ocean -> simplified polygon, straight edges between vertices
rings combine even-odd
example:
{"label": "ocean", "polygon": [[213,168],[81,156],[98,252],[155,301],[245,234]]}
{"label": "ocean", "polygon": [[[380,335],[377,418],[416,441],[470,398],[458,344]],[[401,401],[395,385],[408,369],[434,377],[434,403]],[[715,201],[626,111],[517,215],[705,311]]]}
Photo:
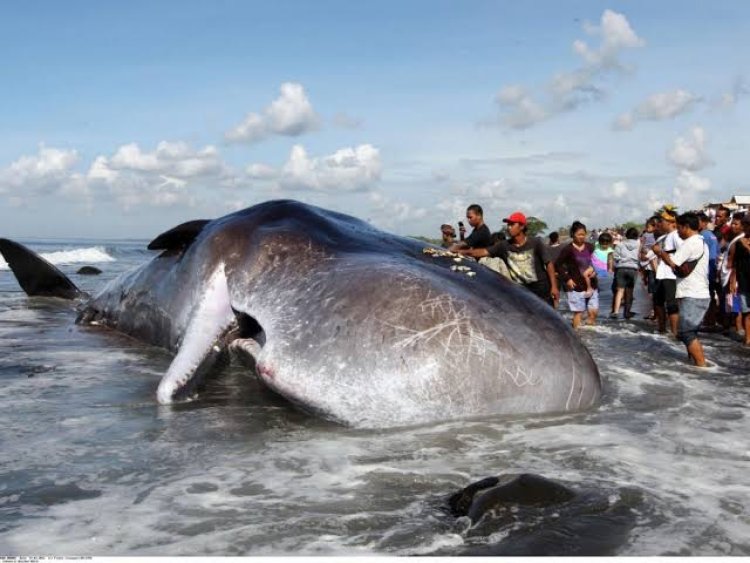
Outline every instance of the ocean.
{"label": "ocean", "polygon": [[[466,549],[503,540],[539,524],[512,517],[490,535],[477,536],[464,518],[456,519],[445,510],[448,495],[483,477],[508,473],[535,473],[580,489],[604,491],[608,503],[626,503],[633,525],[609,555],[750,555],[750,457],[748,411],[750,403],[750,350],[724,335],[701,334],[711,368],[697,369],[687,364],[684,345],[656,332],[643,318],[645,300],[642,291],[636,296],[634,321],[605,319],[611,297],[603,282],[602,315],[597,325],[579,332],[600,368],[604,390],[601,406],[585,413],[518,418],[488,417],[375,430],[348,428],[307,415],[266,389],[239,367],[231,366],[209,381],[201,397],[189,403],[164,406],[155,402],[156,385],[172,359],[169,353],[105,329],[75,325],[75,302],[26,297],[5,263],[0,260],[0,405],[3,415],[0,455],[0,554],[227,556],[290,555],[335,556],[460,554]],[[82,289],[92,293],[114,277],[152,258],[144,240],[34,240],[21,241],[54,263]],[[83,264],[101,268],[101,276],[82,276],[75,273]]]}

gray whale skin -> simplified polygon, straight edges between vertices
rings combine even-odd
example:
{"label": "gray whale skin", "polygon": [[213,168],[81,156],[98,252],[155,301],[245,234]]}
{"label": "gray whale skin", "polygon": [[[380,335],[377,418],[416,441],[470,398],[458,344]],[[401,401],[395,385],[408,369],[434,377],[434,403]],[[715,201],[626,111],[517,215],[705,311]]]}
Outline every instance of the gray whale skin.
{"label": "gray whale skin", "polygon": [[[475,277],[451,269],[452,259],[424,254],[422,242],[381,231],[356,218],[290,200],[269,201],[214,220],[191,221],[160,235],[148,247],[163,251],[146,264],[112,281],[93,297],[84,296],[77,322],[104,325],[176,353],[156,392],[159,403],[168,403],[193,397],[199,384],[223,354],[241,359],[269,387],[306,410],[354,427],[383,427],[488,415],[514,415],[581,411],[597,404],[602,391],[598,370],[587,349],[560,316],[538,298],[481,265],[468,261]],[[43,276],[32,252],[9,240],[0,238],[0,248],[27,294],[36,286],[48,288],[63,279],[66,284],[61,296],[70,298],[77,289],[57,268],[36,257],[53,271],[51,281],[35,285],[29,280]]]}

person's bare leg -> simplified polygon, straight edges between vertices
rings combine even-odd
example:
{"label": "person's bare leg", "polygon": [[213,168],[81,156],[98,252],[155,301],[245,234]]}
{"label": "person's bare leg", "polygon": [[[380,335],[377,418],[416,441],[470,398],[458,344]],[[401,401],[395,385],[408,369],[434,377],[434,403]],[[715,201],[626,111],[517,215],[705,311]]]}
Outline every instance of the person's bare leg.
{"label": "person's bare leg", "polygon": [[688,354],[691,358],[696,367],[706,367],[705,358],[703,348],[699,340],[695,338],[687,347]]}
{"label": "person's bare leg", "polygon": [[633,302],[633,298],[634,288],[625,288],[624,293],[624,318],[628,319],[634,316],[631,311]]}
{"label": "person's bare leg", "polygon": [[574,329],[576,329],[580,326],[581,322],[582,313],[580,312],[574,312],[573,316],[572,325]]}
{"label": "person's bare leg", "polygon": [[746,313],[745,315],[744,313],[744,328],[745,330],[744,343],[746,346],[750,346],[750,313]]}
{"label": "person's bare leg", "polygon": [[613,303],[611,314],[612,317],[616,317],[619,313],[620,308],[624,292],[624,288],[618,288],[616,291]]}
{"label": "person's bare leg", "polygon": [[662,333],[666,332],[666,316],[665,309],[660,306],[654,306],[654,311],[656,318],[658,330],[661,334]]}
{"label": "person's bare leg", "polygon": [[677,334],[679,318],[679,314],[670,314],[669,316],[669,320],[670,328],[672,333],[676,338]]}
{"label": "person's bare leg", "polygon": [[593,310],[589,309],[588,312],[588,319],[587,324],[590,326],[594,326],[595,324],[598,312],[598,308]]}

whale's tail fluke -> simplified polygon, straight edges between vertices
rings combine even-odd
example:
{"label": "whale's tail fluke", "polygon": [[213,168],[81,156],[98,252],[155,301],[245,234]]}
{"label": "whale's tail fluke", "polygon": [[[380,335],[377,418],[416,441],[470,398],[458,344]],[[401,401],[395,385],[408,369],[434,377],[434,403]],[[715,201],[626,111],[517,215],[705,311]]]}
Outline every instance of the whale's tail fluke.
{"label": "whale's tail fluke", "polygon": [[65,299],[76,299],[84,294],[55,266],[31,250],[20,244],[11,240],[0,238],[0,252],[16,277],[22,289],[30,296],[38,296],[57,297]]}

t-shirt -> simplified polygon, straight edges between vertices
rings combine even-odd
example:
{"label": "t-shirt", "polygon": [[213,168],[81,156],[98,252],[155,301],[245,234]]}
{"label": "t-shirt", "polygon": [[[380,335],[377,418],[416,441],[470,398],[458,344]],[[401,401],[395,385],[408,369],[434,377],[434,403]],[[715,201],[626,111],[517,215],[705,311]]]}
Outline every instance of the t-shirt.
{"label": "t-shirt", "polygon": [[[679,236],[676,230],[661,236],[657,240],[658,243],[663,251],[671,254],[677,250],[682,245],[683,241]],[[656,271],[656,280],[667,279],[677,279],[671,267],[666,264],[662,260],[658,260],[658,263]]]}
{"label": "t-shirt", "polygon": [[725,249],[723,259],[720,270],[720,275],[721,283],[722,287],[727,286],[733,269],[729,267],[728,261],[728,257],[730,253],[731,249],[740,239],[744,237],[744,234],[739,234],[730,241]]}
{"label": "t-shirt", "polygon": [[[580,250],[575,247],[572,243],[568,243],[562,250],[555,264],[557,271],[566,291],[571,291],[567,284],[568,280],[573,280],[575,284],[573,291],[581,292],[586,290],[586,282],[583,274],[591,265],[594,248],[593,244],[589,243],[584,243],[584,247]],[[597,277],[590,279],[592,288],[597,288]]]}
{"label": "t-shirt", "polygon": [[700,233],[708,247],[709,251],[709,257],[710,265],[712,264],[715,266],[719,251],[719,244],[717,239],[713,232],[707,229],[703,229]]}
{"label": "t-shirt", "polygon": [[518,246],[507,240],[499,242],[488,248],[488,252],[491,257],[499,257],[506,263],[511,281],[521,285],[528,285],[540,282],[547,283],[546,264],[550,261],[547,247],[542,240],[536,237],[530,237],[523,245]]}
{"label": "t-shirt", "polygon": [[710,298],[708,279],[709,252],[703,238],[700,234],[694,234],[684,241],[671,257],[673,263],[678,266],[688,261],[699,259],[694,269],[687,277],[681,278],[677,278],[676,293],[676,298],[691,298],[706,299]]}
{"label": "t-shirt", "polygon": [[609,255],[613,253],[614,249],[610,246],[605,249],[600,247],[597,242],[592,258],[592,265],[599,276],[607,277],[608,273],[608,263]]}
{"label": "t-shirt", "polygon": [[563,247],[564,246],[559,243],[555,245],[547,245],[547,250],[550,260],[554,263],[557,259]]}
{"label": "t-shirt", "polygon": [[640,240],[641,248],[645,259],[640,261],[640,266],[647,270],[651,270],[651,259],[653,259],[653,253],[651,253],[651,256],[648,256],[655,242],[655,235],[651,232],[644,232],[641,236]]}
{"label": "t-shirt", "polygon": [[469,237],[468,237],[463,241],[472,248],[488,248],[491,244],[491,232],[489,228],[486,224],[482,224],[482,225],[474,229]]}
{"label": "t-shirt", "polygon": [[745,293],[750,293],[750,251],[738,240],[735,246],[733,261],[733,268],[735,271],[738,291]]}

